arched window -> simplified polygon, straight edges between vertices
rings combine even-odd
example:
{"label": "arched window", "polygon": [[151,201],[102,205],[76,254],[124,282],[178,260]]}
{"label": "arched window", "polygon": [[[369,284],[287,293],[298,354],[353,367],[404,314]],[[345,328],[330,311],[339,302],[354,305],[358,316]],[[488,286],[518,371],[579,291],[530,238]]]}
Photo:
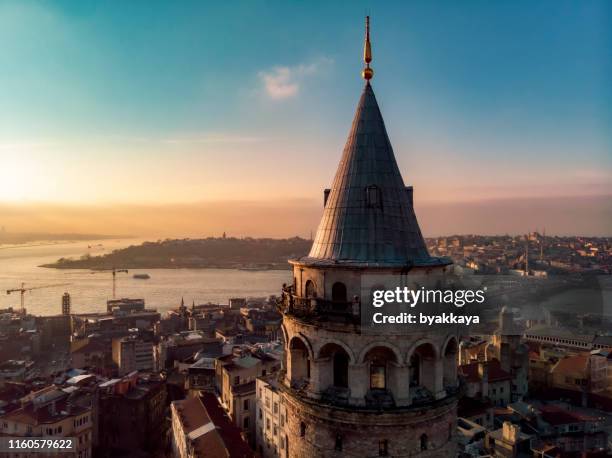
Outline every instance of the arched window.
{"label": "arched window", "polygon": [[345,283],[337,282],[332,285],[332,301],[335,302],[347,302],[347,291],[346,286],[343,284]]}
{"label": "arched window", "polygon": [[306,433],[306,424],[302,421],[300,424],[300,437],[304,437]]}
{"label": "arched window", "polygon": [[305,297],[309,298],[313,298],[316,297],[316,292],[314,283],[310,280],[308,280],[305,285]]}
{"label": "arched window", "polygon": [[428,438],[426,434],[422,434],[420,437],[420,447],[422,451],[427,450],[428,446],[427,441],[428,443]]}
{"label": "arched window", "polygon": [[348,368],[349,358],[347,354],[342,350],[334,353],[333,362],[333,382],[336,387],[348,388]]}
{"label": "arched window", "polygon": [[335,450],[338,451],[342,451],[342,437],[340,433],[338,433],[336,434],[335,445]]}
{"label": "arched window", "polygon": [[388,363],[396,360],[395,355],[389,348],[383,347],[375,347],[368,352],[365,357],[365,361],[369,362],[370,382],[370,389],[375,390],[387,390],[387,367]]}
{"label": "arched window", "polygon": [[380,440],[379,443],[379,456],[388,456],[388,441],[386,440]]}
{"label": "arched window", "polygon": [[310,376],[310,360],[308,350],[303,340],[298,337],[293,337],[290,342],[289,347],[289,355],[287,363],[289,376],[292,383],[298,383],[306,381]]}
{"label": "arched window", "polygon": [[435,365],[437,354],[434,346],[430,343],[421,343],[414,351],[410,357],[410,385],[413,387],[419,387],[419,389],[411,390],[413,399],[421,398],[430,396],[436,391],[436,377],[438,377]]}
{"label": "arched window", "polygon": [[333,386],[339,388],[348,388],[348,369],[350,357],[349,356],[343,347],[335,343],[326,343],[321,349],[319,353],[319,358],[327,358],[331,359],[332,379]]}
{"label": "arched window", "polygon": [[386,389],[386,362],[379,360],[374,360],[370,362],[370,389]]}

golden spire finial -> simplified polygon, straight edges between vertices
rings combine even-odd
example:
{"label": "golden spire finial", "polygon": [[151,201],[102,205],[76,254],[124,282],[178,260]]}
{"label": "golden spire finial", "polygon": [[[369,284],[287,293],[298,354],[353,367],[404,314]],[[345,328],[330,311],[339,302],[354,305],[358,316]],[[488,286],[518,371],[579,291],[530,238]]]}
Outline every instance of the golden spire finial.
{"label": "golden spire finial", "polygon": [[374,73],[372,68],[370,68],[370,62],[372,61],[372,57],[370,39],[370,17],[366,15],[366,31],[364,49],[364,61],[366,65],[362,72],[363,77],[369,84],[369,80],[372,79]]}

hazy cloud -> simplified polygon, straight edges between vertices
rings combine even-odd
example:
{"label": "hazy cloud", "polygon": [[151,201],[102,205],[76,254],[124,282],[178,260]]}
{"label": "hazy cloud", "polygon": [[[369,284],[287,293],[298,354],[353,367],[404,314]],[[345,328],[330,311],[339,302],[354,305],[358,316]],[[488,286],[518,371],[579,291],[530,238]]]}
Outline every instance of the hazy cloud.
{"label": "hazy cloud", "polygon": [[301,64],[294,66],[277,66],[268,71],[260,71],[259,76],[267,95],[273,99],[277,100],[290,98],[296,96],[299,92],[304,79],[308,76],[312,76],[316,74],[327,65],[329,65],[334,62],[328,58],[321,58],[306,64]]}
{"label": "hazy cloud", "polygon": [[[277,199],[266,201],[252,201],[242,200],[199,202],[179,204],[115,204],[81,205],[32,203],[4,204],[0,202],[0,224],[9,232],[26,232],[127,234],[153,238],[220,235],[225,231],[233,236],[284,237],[299,235],[306,237],[317,228],[322,212],[322,204],[319,200],[299,199]],[[472,202],[417,203],[416,212],[424,236],[460,234],[522,234],[535,229],[545,229],[548,235],[612,235],[612,199],[610,195],[505,199],[494,199]]]}
{"label": "hazy cloud", "polygon": [[164,140],[161,142],[168,144],[219,144],[252,143],[261,142],[263,138],[255,136],[239,135],[228,133],[219,133],[217,134],[208,134],[197,136],[193,136],[170,138]]}
{"label": "hazy cloud", "polygon": [[57,142],[46,141],[34,142],[26,142],[12,142],[0,143],[0,151],[13,150],[22,150],[41,149],[58,146]]}

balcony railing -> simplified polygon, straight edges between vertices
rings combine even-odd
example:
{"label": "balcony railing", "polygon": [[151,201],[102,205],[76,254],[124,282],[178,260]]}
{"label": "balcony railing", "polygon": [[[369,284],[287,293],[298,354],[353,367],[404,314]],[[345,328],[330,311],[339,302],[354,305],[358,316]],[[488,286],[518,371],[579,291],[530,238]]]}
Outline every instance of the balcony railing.
{"label": "balcony railing", "polygon": [[353,302],[344,302],[332,301],[320,298],[306,298],[293,294],[292,287],[283,288],[282,296],[278,304],[281,312],[287,314],[306,319],[315,319],[321,321],[328,321],[346,323],[354,323],[359,322],[360,316],[353,313]]}
{"label": "balcony railing", "polygon": [[433,394],[430,390],[425,387],[416,385],[418,386],[410,386],[410,392],[411,404],[416,405],[427,404],[434,400],[435,398]]}
{"label": "balcony railing", "polygon": [[385,389],[370,389],[366,394],[365,399],[366,407],[373,409],[380,410],[390,409],[395,407],[395,402],[393,396],[391,392]]}
{"label": "balcony railing", "polygon": [[348,388],[339,387],[331,386],[323,392],[321,398],[322,402],[333,405],[346,406],[348,405],[350,396],[350,389]]}

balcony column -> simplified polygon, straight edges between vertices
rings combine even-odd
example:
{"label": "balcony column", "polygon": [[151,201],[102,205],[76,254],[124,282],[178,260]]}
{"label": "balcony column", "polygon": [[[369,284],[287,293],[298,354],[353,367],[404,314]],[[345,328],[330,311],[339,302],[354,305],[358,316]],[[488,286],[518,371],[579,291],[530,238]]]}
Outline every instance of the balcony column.
{"label": "balcony column", "polygon": [[436,358],[433,365],[434,367],[433,389],[432,391],[434,395],[435,399],[440,399],[446,397],[446,392],[443,385],[444,366],[444,362],[443,358]]}
{"label": "balcony column", "polygon": [[309,391],[314,398],[319,399],[324,391],[332,384],[331,376],[332,368],[332,360],[328,357],[315,359],[315,360],[311,365],[311,376],[309,388]]}
{"label": "balcony column", "polygon": [[443,371],[444,387],[450,387],[455,388],[457,385],[457,367],[456,354],[455,353],[448,355],[444,356],[443,360],[443,364],[444,368]]}
{"label": "balcony column", "polygon": [[369,366],[368,363],[362,363],[360,364],[349,364],[349,373],[350,399],[349,401],[351,405],[365,405],[365,396],[369,388],[369,375],[368,370]]}
{"label": "balcony column", "polygon": [[409,405],[410,401],[409,384],[410,384],[409,375],[409,367],[406,365],[391,363],[391,369],[392,378],[390,387],[393,394],[396,406],[400,407]]}

